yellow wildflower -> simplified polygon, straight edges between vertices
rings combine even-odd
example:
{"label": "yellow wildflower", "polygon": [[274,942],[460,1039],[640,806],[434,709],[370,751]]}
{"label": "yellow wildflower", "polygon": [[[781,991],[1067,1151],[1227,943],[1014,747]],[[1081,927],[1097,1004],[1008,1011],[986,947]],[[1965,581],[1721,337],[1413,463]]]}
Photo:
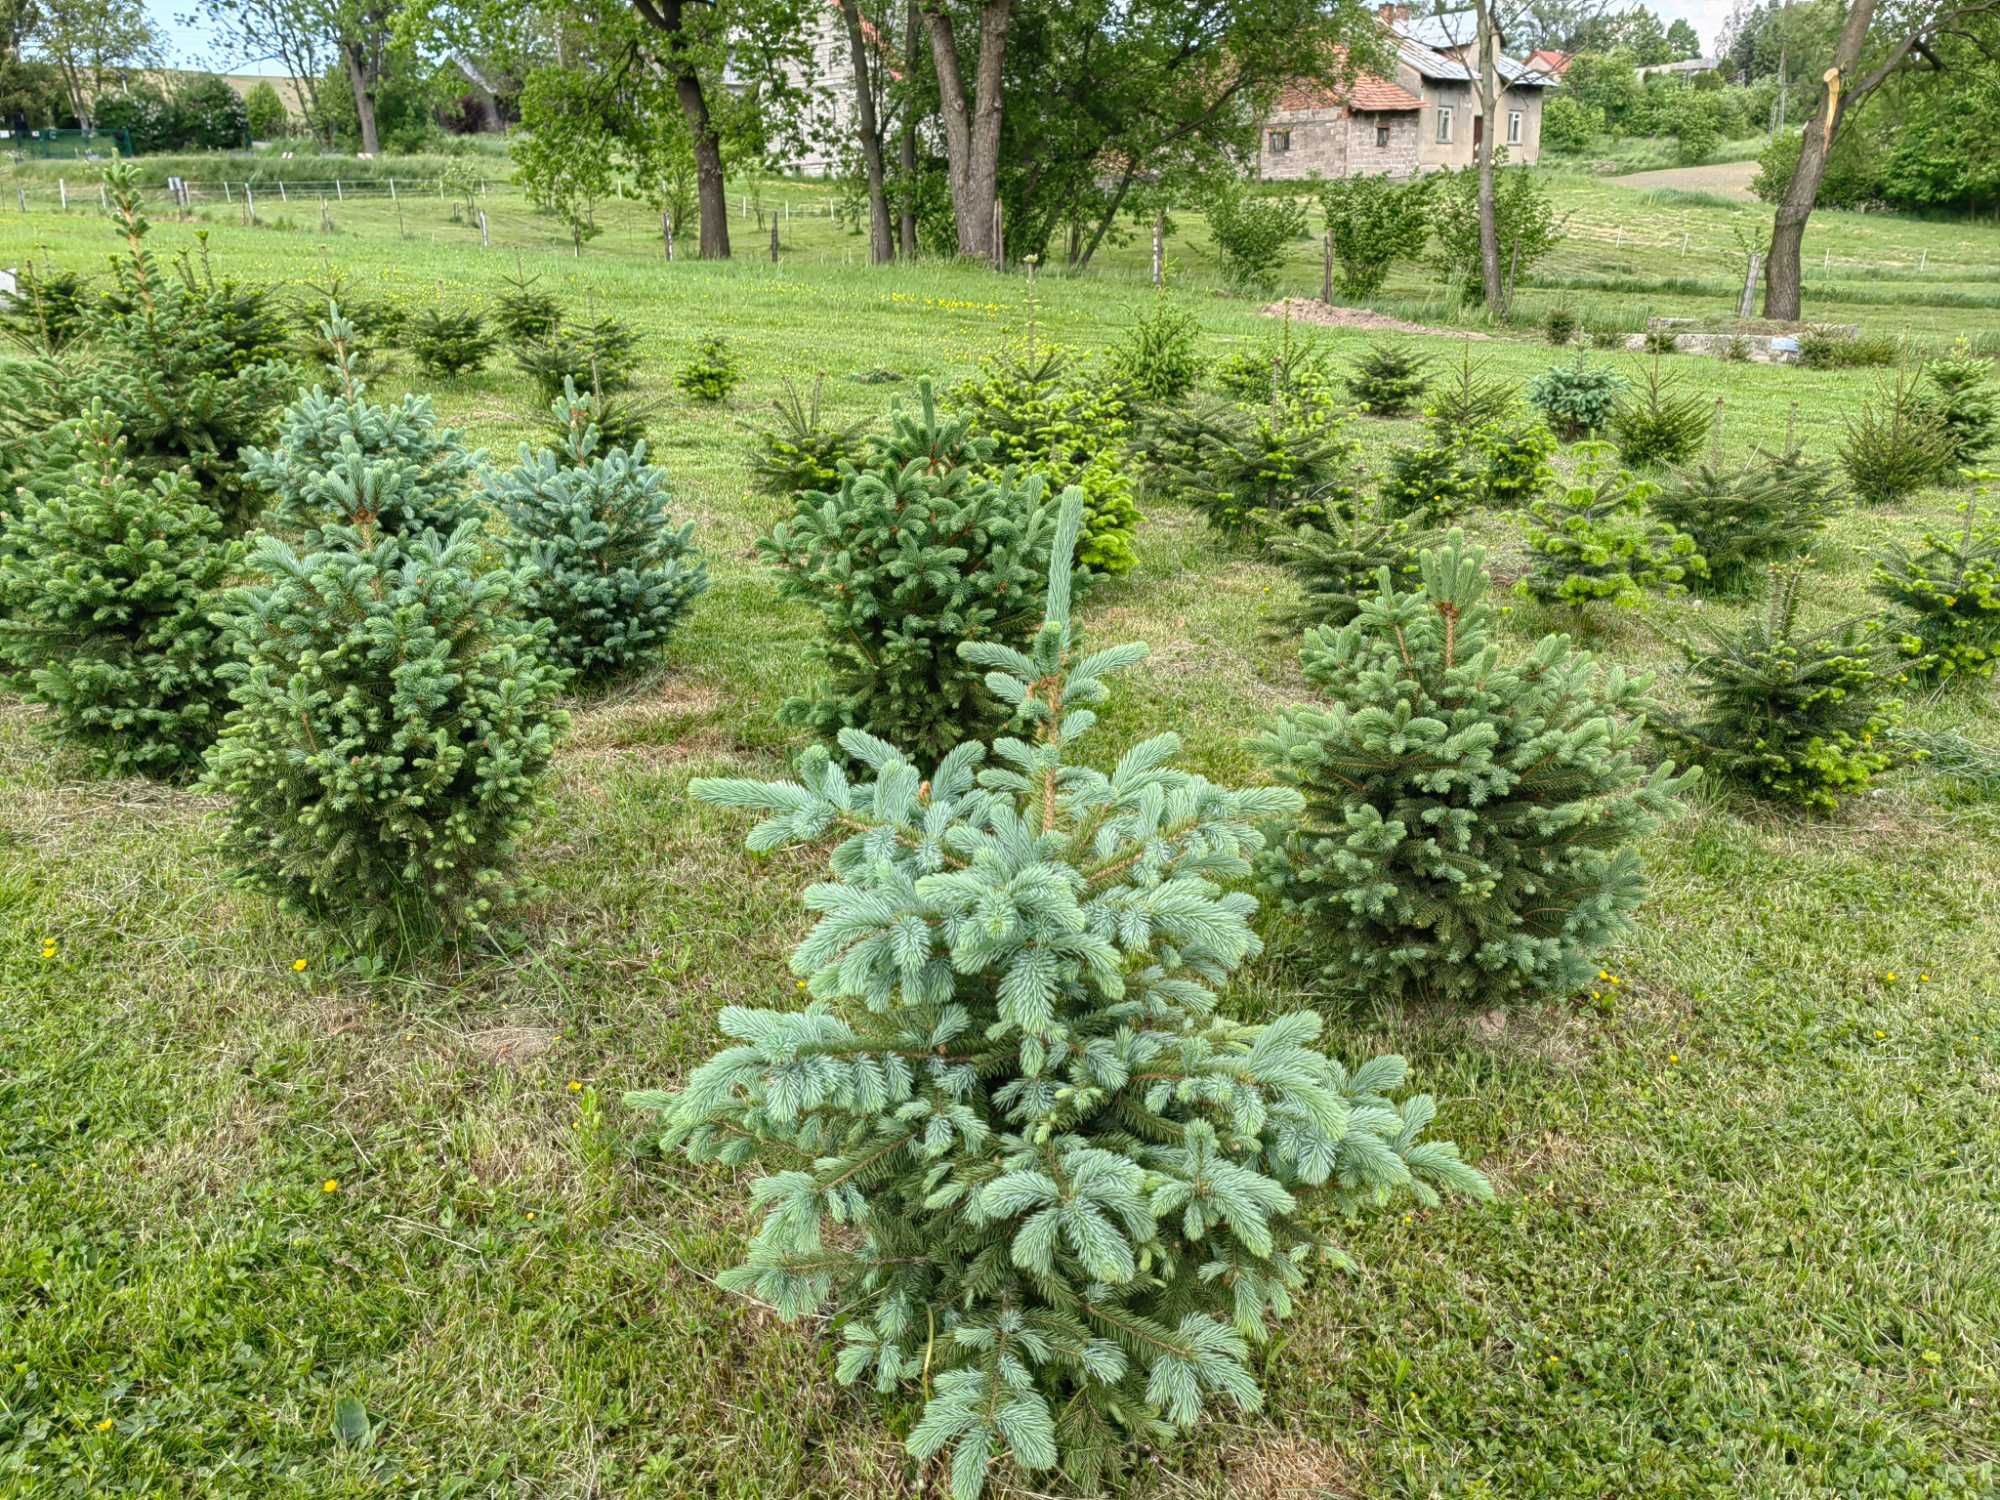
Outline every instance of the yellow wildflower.
{"label": "yellow wildflower", "polygon": [[1669,1052],[1667,1060],[1670,1065],[1677,1065],[1680,1060],[1678,1052]]}
{"label": "yellow wildflower", "polygon": [[322,1191],[326,1194],[332,1194],[338,1192],[340,1184],[336,1178],[327,1178],[322,1185]]}
{"label": "yellow wildflower", "polygon": [[573,1093],[581,1092],[584,1086],[582,1082],[578,1080],[572,1079],[567,1083],[567,1090]]}
{"label": "yellow wildflower", "polygon": [[111,1429],[114,1425],[114,1419],[107,1417],[95,1424],[95,1429],[100,1432],[107,1431]]}
{"label": "yellow wildflower", "polygon": [[1887,1033],[1881,1029],[1876,1029],[1873,1034],[1876,1039],[1884,1039]]}
{"label": "yellow wildflower", "polygon": [[291,966],[294,973],[305,973],[309,967],[309,960],[302,958],[298,958],[293,961]]}

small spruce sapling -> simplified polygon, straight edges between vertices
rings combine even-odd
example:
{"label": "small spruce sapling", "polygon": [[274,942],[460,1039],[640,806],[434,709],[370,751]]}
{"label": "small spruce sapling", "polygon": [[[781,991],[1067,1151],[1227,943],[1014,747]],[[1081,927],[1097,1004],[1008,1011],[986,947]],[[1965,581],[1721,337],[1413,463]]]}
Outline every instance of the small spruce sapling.
{"label": "small spruce sapling", "polygon": [[698,343],[694,357],[676,378],[675,385],[690,398],[711,403],[719,403],[725,400],[742,380],[739,364],[726,339],[716,335],[704,336]]}
{"label": "small spruce sapling", "polygon": [[178,779],[195,770],[217,730],[228,693],[215,671],[224,653],[208,616],[218,590],[240,564],[240,544],[224,539],[222,526],[183,470],[144,480],[135,471],[115,422],[102,406],[93,406],[72,427],[75,464],[39,498],[23,493],[19,519],[10,519],[0,560],[0,664],[10,688],[51,711],[55,735],[79,745],[104,772]]}
{"label": "small spruce sapling", "polygon": [[497,341],[486,328],[483,315],[474,310],[432,307],[421,310],[409,318],[404,331],[405,343],[421,371],[430,376],[452,378],[480,371],[491,357]]}
{"label": "small spruce sapling", "polygon": [[548,404],[564,393],[566,384],[610,395],[632,388],[638,367],[638,336],[627,324],[607,315],[576,326],[560,322],[542,335],[522,338],[513,344],[517,366],[532,380],[542,401]]}
{"label": "small spruce sapling", "polygon": [[1431,382],[1424,410],[1425,420],[1440,445],[1459,446],[1469,443],[1478,432],[1513,421],[1519,413],[1519,399],[1515,386],[1503,377],[1487,376],[1484,361],[1474,362],[1469,340],[1461,350],[1461,360],[1445,379]]}
{"label": "small spruce sapling", "polygon": [[1389,516],[1413,518],[1422,525],[1436,525],[1458,516],[1480,503],[1483,478],[1465,449],[1457,446],[1425,444],[1400,447],[1392,453],[1379,484],[1379,499]]}
{"label": "small spruce sapling", "polygon": [[561,304],[552,294],[536,290],[541,274],[527,275],[517,257],[517,270],[514,275],[501,277],[506,288],[494,301],[494,323],[509,344],[516,345],[550,337],[564,321]]}
{"label": "small spruce sapling", "polygon": [[1634,716],[1650,680],[1604,669],[1563,635],[1546,635],[1521,664],[1502,664],[1482,554],[1456,533],[1421,559],[1421,585],[1406,590],[1387,568],[1348,625],[1307,632],[1303,654],[1306,675],[1328,704],[1285,712],[1256,744],[1278,776],[1305,796],[1305,816],[1263,856],[1262,872],[1288,909],[1298,911],[1335,946],[1329,969],[1362,995],[1444,1002],[1479,1009],[1559,997],[1582,988],[1645,894],[1636,842],[1678,811],[1685,781],[1669,763],[1648,771],[1633,754],[1641,730]]}
{"label": "small spruce sapling", "polygon": [[1838,450],[1841,464],[1857,496],[1866,503],[1892,504],[1943,479],[1950,467],[1955,443],[1940,410],[1921,399],[1921,393],[1900,369],[1892,381],[1883,382],[1874,399],[1865,401],[1848,420]]}
{"label": "small spruce sapling", "polygon": [[1991,449],[2000,433],[2000,391],[1995,388],[1992,360],[1974,354],[1968,342],[1961,336],[1948,357],[1931,360],[1924,366],[1921,389],[1916,399],[1919,408],[1934,416],[1944,432],[1948,448],[1947,468],[1973,464]]}
{"label": "small spruce sapling", "polygon": [[1348,392],[1368,415],[1384,418],[1401,418],[1417,408],[1429,386],[1430,357],[1418,354],[1410,345],[1395,343],[1372,344],[1355,362],[1345,382]]}
{"label": "small spruce sapling", "polygon": [[1917,550],[1895,542],[1876,560],[1872,591],[1900,611],[1898,648],[1908,664],[1905,671],[1918,679],[1990,678],[2000,657],[2000,512],[1981,503],[1992,491],[1997,475],[1978,474],[1979,489],[1960,508],[1964,522],[1954,532],[1926,531]]}
{"label": "small spruce sapling", "polygon": [[1567,442],[1596,436],[1612,422],[1620,400],[1629,386],[1622,376],[1604,365],[1591,365],[1581,351],[1571,362],[1549,368],[1529,383],[1526,392],[1529,403],[1542,413],[1558,436]]}
{"label": "small spruce sapling", "polygon": [[647,463],[645,446],[600,448],[600,435],[573,387],[552,408],[565,433],[563,452],[522,447],[516,468],[487,477],[488,499],[509,524],[508,557],[522,583],[517,607],[526,618],[547,620],[554,628],[548,654],[581,677],[593,678],[624,670],[657,652],[709,579],[692,543],[693,523],[674,528],[666,510],[671,497],[666,472]]}
{"label": "small spruce sapling", "polygon": [[1278,611],[1270,634],[1290,637],[1317,626],[1342,626],[1355,616],[1364,602],[1375,596],[1383,569],[1400,582],[1417,575],[1420,553],[1441,539],[1436,533],[1420,530],[1405,518],[1378,519],[1357,512],[1351,519],[1332,521],[1327,528],[1300,527],[1296,532],[1272,535],[1269,549],[1294,577],[1302,594],[1298,604]]}
{"label": "small spruce sapling", "polygon": [[1607,444],[1588,444],[1578,450],[1581,462],[1573,481],[1557,494],[1532,502],[1524,522],[1527,545],[1535,556],[1534,566],[1518,586],[1524,597],[1580,608],[1598,600],[1633,606],[1642,602],[1646,588],[1673,590],[1706,567],[1691,537],[1654,518],[1647,505],[1656,488],[1612,463]]}
{"label": "small spruce sapling", "polygon": [[749,1190],[761,1220],[744,1260],[720,1281],[796,1320],[830,1308],[842,1340],[835,1377],[887,1393],[921,1387],[925,1406],[905,1445],[916,1461],[947,1460],[953,1500],[978,1500],[996,1463],[1026,1474],[1056,1469],[1092,1493],[1139,1449],[1217,1406],[1253,1410],[1260,1402],[1252,1351],[1291,1310],[1315,1257],[1347,1258],[1320,1225],[1385,1206],[1401,1193],[1435,1204],[1440,1189],[1483,1200],[1492,1190],[1451,1144],[1422,1138],[1436,1111],[1428,1095],[1390,1099],[1407,1075],[1401,1058],[1379,1057],[1351,1071],[1314,1047],[1323,1022],[1309,1011],[1246,1025],[1223,1012],[1219,991],[1258,948],[1251,897],[1232,890],[1262,843],[1258,824],[1298,808],[1290,789],[1227,790],[1171,765],[1179,740],[1165,733],[1129,748],[1108,773],[1070,758],[1108,695],[1106,676],[1143,658],[1142,645],[1082,653],[1070,618],[1071,550],[1081,529],[1081,497],[1070,493],[1052,551],[1043,621],[1025,650],[988,642],[959,648],[1015,713],[1023,735],[957,746],[928,774],[885,743],[849,729],[841,747],[866,774],[851,778],[823,747],[800,758],[796,782],[698,779],[697,799],[761,816],[748,845],[759,852],[839,837],[830,878],[805,895],[820,920],[790,960],[810,998],[803,1011],[726,1008],[720,1026],[731,1042],[674,1093],[636,1092],[626,1102],[663,1117],[662,1149],[762,1173]]}
{"label": "small spruce sapling", "polygon": [[1706,568],[1689,576],[1690,588],[1728,596],[1749,592],[1760,582],[1768,565],[1803,554],[1824,525],[1830,509],[1830,464],[1809,462],[1795,446],[1779,454],[1760,448],[1737,466],[1724,463],[1721,446],[1722,402],[1717,400],[1709,454],[1702,464],[1675,472],[1651,497],[1651,508],[1662,522],[1691,536]]}
{"label": "small spruce sapling", "polygon": [[1137,405],[1162,405],[1182,400],[1193,391],[1206,365],[1199,352],[1200,323],[1193,313],[1168,301],[1163,290],[1157,294],[1153,309],[1136,320],[1109,353],[1108,372],[1128,400]]}
{"label": "small spruce sapling", "polygon": [[1619,402],[1609,424],[1624,463],[1634,467],[1674,465],[1685,462],[1700,451],[1709,426],[1709,412],[1697,394],[1677,391],[1675,376],[1662,377],[1658,355],[1648,368],[1642,385]]}
{"label": "small spruce sapling", "polygon": [[823,372],[815,377],[809,401],[789,378],[782,383],[783,394],[772,402],[777,424],[755,432],[749,464],[754,482],[763,493],[786,498],[809,492],[827,492],[837,485],[843,463],[850,463],[859,458],[870,423],[864,419],[840,427],[823,420],[822,401],[825,378]]}

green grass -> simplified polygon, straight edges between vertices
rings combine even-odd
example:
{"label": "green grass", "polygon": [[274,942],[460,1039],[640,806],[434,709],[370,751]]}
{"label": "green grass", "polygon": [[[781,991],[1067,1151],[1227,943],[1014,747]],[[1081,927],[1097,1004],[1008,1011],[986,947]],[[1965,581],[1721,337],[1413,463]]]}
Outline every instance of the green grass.
{"label": "green grass", "polygon": [[[748,856],[740,822],[687,801],[692,775],[777,769],[797,742],[775,711],[800,680],[812,619],[781,601],[751,547],[779,511],[747,487],[742,445],[780,378],[824,371],[836,416],[876,413],[897,390],[850,378],[880,368],[950,381],[1028,317],[1027,285],[937,263],[880,273],[846,265],[856,243],[822,219],[794,218],[785,263],[663,264],[637,208],[576,261],[518,207],[507,234],[537,241],[525,263],[644,331],[646,392],[661,396],[703,332],[731,337],[749,382],[722,410],[671,400],[656,441],[717,578],[655,676],[583,704],[527,867],[540,884],[519,951],[371,984],[341,971],[299,925],[230,885],[212,808],[191,792],[87,779],[12,705],[0,722],[0,1496],[916,1496],[895,1444],[914,1408],[836,1389],[826,1340],[719,1292],[708,1279],[739,1253],[747,1219],[742,1183],[645,1152],[620,1091],[675,1082],[715,1045],[718,1008],[782,997],[814,856]],[[1646,849],[1654,889],[1605,1007],[1554,1005],[1490,1034],[1441,1020],[1342,1019],[1332,1034],[1343,1055],[1404,1050],[1456,1136],[1500,1188],[1492,1208],[1391,1215],[1344,1232],[1364,1271],[1323,1275],[1264,1362],[1268,1410],[1209,1426],[1140,1470],[1145,1497],[1982,1496],[2000,1490],[2000,814],[1990,771],[2000,714],[1984,686],[1911,701],[1911,724],[1958,747],[1949,766],[1911,768],[1829,821],[1769,812],[1712,789]],[[1209,775],[1253,777],[1245,732],[1303,690],[1290,645],[1265,634],[1285,576],[1164,504],[1142,530],[1140,569],[1087,601],[1091,638],[1154,643],[1109,714],[1104,744],[1174,726]],[[411,298],[487,296],[515,260],[435,215],[399,242],[386,203],[346,210],[337,236],[213,225],[219,267],[253,279],[316,280],[323,243],[358,284]],[[1680,360],[1673,367],[1727,403],[1729,448],[1776,439],[1794,401],[1805,440],[1826,447],[1873,377]],[[1956,496],[1936,491],[1901,509],[1846,512],[1826,542],[1815,617],[1861,610],[1871,549],[1942,518]],[[1100,347],[1150,301],[1128,244],[1097,279],[1040,279],[1043,336]],[[527,383],[500,366],[435,390],[441,411],[499,454],[529,433]],[[1612,661],[1668,667],[1655,620],[1629,613],[1577,620],[1518,605],[1507,645],[1579,624]],[[0,265],[46,241],[58,262],[89,268],[110,248],[101,222],[0,212]],[[1301,934],[1272,922],[1273,947],[1239,991],[1247,1011],[1322,993]],[[1211,355],[1272,335],[1273,324],[1189,276]],[[1965,238],[1970,258],[1996,259],[1988,234],[1885,222],[1822,231]],[[1520,380],[1559,358],[1531,340],[1474,346]],[[372,1415],[371,1447],[335,1443],[334,1404],[351,1395]],[[1523,561],[1510,520],[1480,521],[1503,575]],[[1408,424],[1357,424],[1375,462]],[[160,250],[191,243],[190,228],[161,223]]]}

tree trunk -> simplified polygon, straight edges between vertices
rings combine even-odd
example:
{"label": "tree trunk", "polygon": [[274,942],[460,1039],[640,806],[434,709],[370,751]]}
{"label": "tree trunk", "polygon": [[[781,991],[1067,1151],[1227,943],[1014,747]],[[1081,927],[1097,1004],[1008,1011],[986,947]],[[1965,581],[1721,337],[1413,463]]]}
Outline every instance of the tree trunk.
{"label": "tree trunk", "polygon": [[667,37],[665,65],[689,128],[696,168],[699,227],[698,257],[704,259],[731,258],[725,176],[720,141],[709,111],[701,79],[686,53],[684,0],[632,0],[639,16]]}
{"label": "tree trunk", "polygon": [[1475,33],[1478,56],[1477,90],[1481,121],[1475,146],[1475,158],[1478,174],[1477,203],[1482,294],[1487,311],[1498,318],[1506,311],[1497,221],[1494,140],[1499,92],[1497,70],[1498,41],[1489,0],[1477,0]]}
{"label": "tree trunk", "polygon": [[[1801,242],[1827,167],[1833,137],[1848,109],[1873,90],[1889,65],[1875,73],[1875,83],[1864,83],[1844,98],[1823,83],[1819,106],[1804,128],[1797,166],[1776,209],[1766,271],[1764,318],[1797,322],[1802,316]],[[1833,65],[1844,77],[1856,64],[1873,19],[1875,0],[1853,0],[1836,44]],[[1915,37],[1898,49],[1898,58],[1914,43]]]}
{"label": "tree trunk", "polygon": [[956,41],[949,16],[933,5],[923,7],[938,78],[959,254],[991,260],[994,253],[993,229],[1002,109],[1002,79],[1012,0],[985,0],[980,9],[980,44],[973,102],[968,104]]}
{"label": "tree trunk", "polygon": [[872,264],[884,264],[894,261],[895,251],[886,193],[882,132],[876,111],[869,62],[869,47],[858,0],[837,0],[849,40],[856,105],[857,131],[862,149],[870,217],[870,251]]}
{"label": "tree trunk", "polygon": [[380,147],[375,105],[375,80],[363,54],[361,43],[342,41],[341,50],[353,95],[359,124],[362,154],[372,156],[379,155]]}
{"label": "tree trunk", "polygon": [[[899,252],[905,260],[915,260],[918,250],[916,205],[918,164],[917,145],[917,116],[911,94],[903,103],[899,145],[899,169],[902,181],[899,208]],[[921,21],[917,1],[910,0],[906,15],[904,87],[914,92],[921,53]]]}
{"label": "tree trunk", "polygon": [[496,91],[477,65],[462,56],[454,56],[452,60],[456,68],[472,87],[471,92],[480,121],[481,130],[486,133],[502,133],[504,129]]}

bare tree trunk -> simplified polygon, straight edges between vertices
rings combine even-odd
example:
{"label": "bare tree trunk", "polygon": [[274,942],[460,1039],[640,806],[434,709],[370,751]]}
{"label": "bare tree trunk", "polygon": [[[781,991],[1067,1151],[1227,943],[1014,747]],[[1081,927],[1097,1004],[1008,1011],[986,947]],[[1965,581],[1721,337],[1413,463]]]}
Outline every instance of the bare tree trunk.
{"label": "bare tree trunk", "polygon": [[632,0],[639,16],[666,36],[666,67],[689,127],[696,168],[699,227],[698,256],[703,259],[728,259],[731,254],[724,166],[718,134],[707,106],[703,84],[686,51],[684,0]]}
{"label": "bare tree trunk", "polygon": [[1478,56],[1477,88],[1480,111],[1479,139],[1475,146],[1480,260],[1483,298],[1489,314],[1504,316],[1506,294],[1502,278],[1496,202],[1495,129],[1499,91],[1497,60],[1499,43],[1490,0],[1477,0],[1475,33]]}
{"label": "bare tree trunk", "polygon": [[[1862,84],[1845,99],[1823,85],[1818,109],[1804,127],[1798,164],[1776,209],[1766,271],[1766,294],[1763,315],[1769,320],[1798,321],[1802,314],[1802,274],[1801,259],[1803,236],[1828,164],[1832,139],[1846,111],[1872,91],[1875,84]],[[1837,41],[1833,64],[1842,77],[1854,67],[1873,20],[1875,0],[1853,0]],[[1886,74],[1886,67],[1875,75],[1877,81]],[[1897,54],[1908,51],[1909,42]]]}
{"label": "bare tree trunk", "polygon": [[471,93],[480,121],[482,132],[500,134],[504,129],[496,91],[477,65],[461,55],[452,57],[453,64],[472,87]]}
{"label": "bare tree trunk", "polygon": [[343,40],[341,50],[353,95],[359,124],[362,154],[377,156],[380,150],[375,104],[375,80],[362,52],[362,44]]}
{"label": "bare tree trunk", "polygon": [[870,254],[874,265],[893,262],[895,251],[885,185],[885,170],[882,134],[876,110],[869,64],[869,49],[858,0],[837,0],[848,36],[854,79],[857,127],[863,157],[870,216]]}
{"label": "bare tree trunk", "polygon": [[[914,260],[917,254],[917,225],[916,204],[918,163],[917,148],[917,117],[913,101],[907,97],[903,105],[899,144],[899,168],[902,180],[899,208],[899,250],[905,260]],[[913,90],[921,57],[921,22],[917,0],[910,0],[906,15],[904,85]]]}
{"label": "bare tree trunk", "polygon": [[929,4],[923,10],[938,78],[959,253],[966,257],[993,258],[993,208],[997,198],[998,151],[1002,118],[1002,77],[1012,0],[985,0],[980,9],[980,42],[974,98],[969,109],[959,55],[949,15]]}

